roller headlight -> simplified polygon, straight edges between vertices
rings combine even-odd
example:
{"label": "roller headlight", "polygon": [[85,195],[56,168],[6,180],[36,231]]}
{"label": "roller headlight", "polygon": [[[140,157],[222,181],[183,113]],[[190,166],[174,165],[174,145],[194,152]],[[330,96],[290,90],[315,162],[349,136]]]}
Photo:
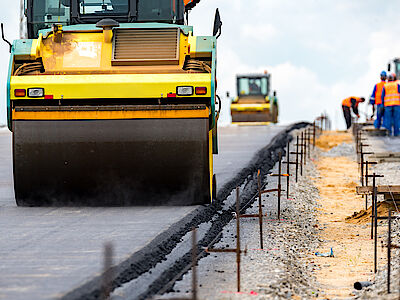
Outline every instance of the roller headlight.
{"label": "roller headlight", "polygon": [[176,92],[178,96],[189,96],[193,95],[194,90],[192,86],[179,86],[176,88]]}
{"label": "roller headlight", "polygon": [[34,98],[43,97],[44,97],[44,89],[42,88],[29,88],[28,91],[28,97]]}

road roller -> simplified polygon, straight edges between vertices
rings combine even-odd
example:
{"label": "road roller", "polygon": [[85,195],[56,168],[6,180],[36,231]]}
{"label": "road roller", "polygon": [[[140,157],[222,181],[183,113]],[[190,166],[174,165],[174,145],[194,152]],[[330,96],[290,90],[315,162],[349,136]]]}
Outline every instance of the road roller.
{"label": "road roller", "polygon": [[396,75],[398,80],[400,77],[400,58],[396,57],[388,62],[388,66],[387,68],[388,72],[394,72]]}
{"label": "road roller", "polygon": [[211,203],[216,193],[216,181],[213,175],[213,154],[218,154],[217,137],[217,123],[220,105],[216,92],[216,41],[221,32],[221,22],[218,10],[215,15],[213,35],[207,36],[194,36],[193,26],[188,26],[188,12],[201,0],[25,0],[26,37],[10,43],[10,59],[7,89],[8,128],[12,131],[14,189],[17,206],[114,206],[141,205],[194,205]]}
{"label": "road roller", "polygon": [[275,90],[271,95],[270,88],[271,75],[267,72],[263,74],[255,74],[237,75],[236,79],[237,87],[237,97],[232,100],[231,107],[231,111],[232,123],[257,124],[263,124],[278,123],[278,102]]}

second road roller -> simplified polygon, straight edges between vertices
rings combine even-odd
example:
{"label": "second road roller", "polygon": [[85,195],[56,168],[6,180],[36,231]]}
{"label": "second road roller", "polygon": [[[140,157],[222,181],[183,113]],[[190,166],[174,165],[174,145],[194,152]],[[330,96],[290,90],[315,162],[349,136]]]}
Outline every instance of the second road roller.
{"label": "second road roller", "polygon": [[8,126],[12,133],[14,184],[16,203],[21,206],[72,205],[152,205],[156,204],[187,205],[210,203],[216,194],[216,181],[213,172],[213,154],[218,153],[217,140],[218,98],[216,94],[216,41],[222,29],[218,10],[215,16],[213,36],[194,36],[193,27],[187,24],[187,14],[200,0],[27,0],[25,9],[27,37],[10,43],[11,54],[7,87]]}
{"label": "second road roller", "polygon": [[232,101],[231,108],[232,123],[257,124],[261,124],[278,123],[278,102],[275,91],[271,93],[270,85],[271,77],[269,73],[264,71],[264,74],[253,74],[237,75],[236,82],[237,80],[237,97]]}

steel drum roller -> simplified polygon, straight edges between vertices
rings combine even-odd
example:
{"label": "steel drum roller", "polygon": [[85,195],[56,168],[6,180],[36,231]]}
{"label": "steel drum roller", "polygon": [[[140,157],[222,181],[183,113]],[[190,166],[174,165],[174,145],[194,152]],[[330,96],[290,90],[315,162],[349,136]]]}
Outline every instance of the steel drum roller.
{"label": "steel drum roller", "polygon": [[187,119],[133,119],[111,120],[13,120],[13,148],[15,193],[18,205],[38,206],[57,205],[81,205],[85,206],[110,205],[188,205],[208,203],[210,198],[209,145],[209,118],[189,118]]}

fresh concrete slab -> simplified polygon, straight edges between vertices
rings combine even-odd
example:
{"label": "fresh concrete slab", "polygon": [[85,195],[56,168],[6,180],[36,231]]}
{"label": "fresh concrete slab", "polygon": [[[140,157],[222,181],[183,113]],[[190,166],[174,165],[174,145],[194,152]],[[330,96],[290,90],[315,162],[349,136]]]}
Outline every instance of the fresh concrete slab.
{"label": "fresh concrete slab", "polygon": [[400,137],[388,136],[368,136],[368,139],[366,143],[371,146],[368,146],[366,151],[372,151],[375,153],[400,153]]}

